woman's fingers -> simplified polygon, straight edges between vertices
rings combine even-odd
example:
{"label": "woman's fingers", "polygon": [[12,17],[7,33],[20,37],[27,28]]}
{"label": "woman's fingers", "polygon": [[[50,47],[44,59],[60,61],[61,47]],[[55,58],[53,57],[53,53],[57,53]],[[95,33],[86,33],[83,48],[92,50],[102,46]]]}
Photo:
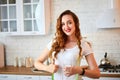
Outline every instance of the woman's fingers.
{"label": "woman's fingers", "polygon": [[70,77],[68,76],[72,75],[72,67],[66,67],[63,69],[65,76]]}
{"label": "woman's fingers", "polygon": [[59,67],[58,65],[55,65],[54,72],[58,72],[57,71]]}
{"label": "woman's fingers", "polygon": [[53,58],[51,64],[48,66],[51,66],[51,72],[53,73],[57,72],[57,71],[59,67],[59,66],[55,64],[55,58]]}

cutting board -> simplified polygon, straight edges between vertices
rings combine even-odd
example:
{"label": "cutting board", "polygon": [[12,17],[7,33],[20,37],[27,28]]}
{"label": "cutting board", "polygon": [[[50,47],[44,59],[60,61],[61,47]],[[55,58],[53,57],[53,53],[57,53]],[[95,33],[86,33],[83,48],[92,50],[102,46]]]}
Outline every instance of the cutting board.
{"label": "cutting board", "polygon": [[5,53],[4,49],[4,45],[2,44],[0,44],[0,68],[5,66],[5,60],[4,57],[5,59],[4,53]]}

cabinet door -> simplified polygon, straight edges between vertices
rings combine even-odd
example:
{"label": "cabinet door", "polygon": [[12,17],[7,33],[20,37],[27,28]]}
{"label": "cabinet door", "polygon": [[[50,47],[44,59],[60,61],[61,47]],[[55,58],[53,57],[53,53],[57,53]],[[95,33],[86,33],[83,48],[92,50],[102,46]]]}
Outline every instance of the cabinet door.
{"label": "cabinet door", "polygon": [[50,0],[23,0],[23,26],[24,26],[21,30],[26,34],[30,33],[35,34],[39,34],[43,35],[48,33],[50,25]]}
{"label": "cabinet door", "polygon": [[0,74],[0,80],[16,80],[16,76],[14,75],[10,75]]}
{"label": "cabinet door", "polygon": [[120,78],[108,77],[100,77],[99,79],[95,79],[84,77],[81,79],[86,80],[120,80]]}
{"label": "cabinet door", "polygon": [[35,76],[27,75],[18,75],[17,78],[17,80],[39,80],[39,76]]}
{"label": "cabinet door", "polygon": [[86,77],[82,77],[82,80],[93,80],[93,79]]}
{"label": "cabinet door", "polygon": [[23,31],[25,32],[34,31],[38,31],[38,28],[36,24],[35,13],[36,8],[40,0],[23,0],[23,21],[24,25],[22,26],[24,26]]}
{"label": "cabinet door", "polygon": [[116,78],[110,77],[102,77],[98,80],[120,80],[120,78]]}
{"label": "cabinet door", "polygon": [[52,77],[50,76],[40,76],[40,80],[52,80]]}
{"label": "cabinet door", "polygon": [[50,0],[0,0],[0,32],[6,33],[10,35],[44,35],[48,33],[50,25]]}
{"label": "cabinet door", "polygon": [[0,3],[0,32],[17,32],[17,25],[16,12],[16,0],[1,0]]}

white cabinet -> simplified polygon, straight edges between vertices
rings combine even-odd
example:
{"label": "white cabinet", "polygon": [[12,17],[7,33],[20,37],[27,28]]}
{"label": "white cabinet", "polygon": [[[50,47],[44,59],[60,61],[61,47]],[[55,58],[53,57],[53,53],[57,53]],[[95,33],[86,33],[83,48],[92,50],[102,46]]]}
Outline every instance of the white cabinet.
{"label": "white cabinet", "polygon": [[17,30],[17,24],[16,26],[17,22],[16,13],[16,9],[17,5],[16,7],[16,1],[14,0],[0,0],[0,31],[3,32],[16,32]]}
{"label": "white cabinet", "polygon": [[[102,11],[101,15],[97,18],[97,21],[96,26],[99,28],[120,28],[120,10],[119,12],[120,7],[117,11],[117,9],[107,9],[109,10]],[[114,0],[112,1],[117,1],[115,0]],[[120,3],[120,2],[119,1],[119,3]]]}
{"label": "white cabinet", "polygon": [[86,77],[81,78],[84,80],[120,80],[120,78],[112,77],[101,77],[98,79],[94,79]]}
{"label": "white cabinet", "polygon": [[16,80],[16,76],[14,75],[9,75],[5,74],[7,75],[3,74],[0,74],[0,80]]}
{"label": "white cabinet", "polygon": [[39,76],[26,75],[10,75],[0,74],[0,80],[39,80]]}
{"label": "white cabinet", "polygon": [[116,78],[110,77],[102,77],[98,80],[120,80],[120,78]]}
{"label": "white cabinet", "polygon": [[16,80],[40,80],[39,77],[39,76],[26,75],[18,75]]}
{"label": "white cabinet", "polygon": [[4,33],[12,35],[44,35],[48,33],[50,25],[50,0],[0,0],[0,33]]}
{"label": "white cabinet", "polygon": [[93,79],[86,77],[82,77],[82,80],[93,80]]}
{"label": "white cabinet", "polygon": [[120,28],[120,0],[107,0],[109,1],[108,4],[110,6],[112,6],[110,8],[106,9],[103,11],[102,10],[98,18],[97,19],[97,25],[95,25],[99,28]]}
{"label": "white cabinet", "polygon": [[52,76],[48,76],[36,75],[12,75],[4,74],[0,74],[0,80],[52,80]]}
{"label": "white cabinet", "polygon": [[40,80],[52,80],[52,76],[40,76]]}

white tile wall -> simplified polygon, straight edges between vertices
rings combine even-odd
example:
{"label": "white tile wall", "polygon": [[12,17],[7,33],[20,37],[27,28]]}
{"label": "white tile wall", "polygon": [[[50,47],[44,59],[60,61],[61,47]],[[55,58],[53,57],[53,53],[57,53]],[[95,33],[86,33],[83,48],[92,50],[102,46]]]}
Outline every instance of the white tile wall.
{"label": "white tile wall", "polygon": [[33,57],[35,59],[39,56],[41,52],[44,48],[46,45],[52,38],[55,32],[55,30],[56,20],[60,13],[65,10],[68,9],[69,9],[75,12],[78,16],[80,20],[80,24],[81,31],[83,35],[83,36],[87,36],[87,38],[92,44],[93,49],[95,53],[94,53],[96,60],[98,64],[100,63],[100,59],[104,57],[104,53],[107,52],[108,52],[108,57],[112,64],[116,64],[120,63],[120,29],[97,29],[96,26],[96,21],[98,16],[102,10],[106,9],[111,6],[109,6],[110,0],[50,0],[52,1],[51,6],[51,27],[50,34],[45,36],[27,36],[12,37],[8,37],[1,35],[0,36],[0,42],[4,43],[6,48],[6,59],[7,65],[12,65],[13,63],[13,57],[15,56],[19,56],[24,57],[28,56],[28,55]]}

